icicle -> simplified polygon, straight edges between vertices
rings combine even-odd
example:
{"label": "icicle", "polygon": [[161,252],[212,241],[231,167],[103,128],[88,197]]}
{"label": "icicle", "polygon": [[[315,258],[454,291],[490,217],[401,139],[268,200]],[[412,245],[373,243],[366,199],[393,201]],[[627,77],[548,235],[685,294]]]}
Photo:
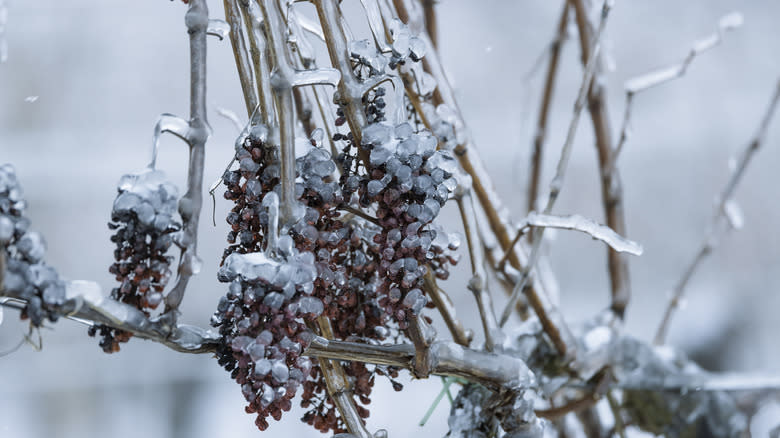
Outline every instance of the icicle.
{"label": "icicle", "polygon": [[154,169],[156,166],[156,162],[159,146],[159,139],[163,133],[170,133],[178,137],[187,143],[190,129],[189,122],[175,115],[165,113],[160,115],[155,125],[153,137],[153,145],[151,162],[148,167]]}
{"label": "icicle", "polygon": [[208,23],[207,34],[212,36],[216,36],[221,41],[229,35],[230,29],[229,25],[226,21],[219,19],[210,19]]}

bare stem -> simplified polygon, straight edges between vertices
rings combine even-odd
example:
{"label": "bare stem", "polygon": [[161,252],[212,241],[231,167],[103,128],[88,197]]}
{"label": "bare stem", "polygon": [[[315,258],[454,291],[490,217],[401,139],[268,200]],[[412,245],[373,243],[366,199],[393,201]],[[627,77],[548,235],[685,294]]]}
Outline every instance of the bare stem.
{"label": "bare stem", "polygon": [[199,271],[201,263],[197,255],[197,236],[199,220],[202,204],[202,191],[205,154],[205,144],[210,134],[206,113],[206,63],[208,16],[206,0],[191,0],[185,18],[190,40],[190,118],[187,139],[190,149],[188,168],[187,191],[180,200],[178,209],[183,223],[180,240],[182,251],[179,262],[177,283],[165,299],[165,311],[175,319],[190,277]]}
{"label": "bare stem", "polygon": [[[460,377],[495,390],[507,389],[514,390],[531,387],[535,384],[535,379],[523,361],[515,357],[465,348],[451,341],[437,341],[430,346],[431,374],[445,376]],[[415,353],[414,345],[406,344],[384,346],[332,340],[316,337],[305,351],[306,355],[342,360],[363,362],[402,368],[412,371],[414,367]]]}
{"label": "bare stem", "polygon": [[[543,213],[549,215],[563,186],[565,175],[572,150],[573,143],[582,110],[588,94],[597,65],[596,60],[598,56],[592,56],[586,67],[583,78],[574,107],[573,115],[568,128],[567,134],[557,166],[556,173],[550,185],[550,192]],[[512,309],[527,283],[531,271],[539,258],[545,228],[536,228],[533,234],[533,244],[528,262],[522,271],[519,279],[502,314],[500,321],[501,327],[505,324],[511,315]],[[600,48],[600,37],[605,27],[610,9],[610,2],[605,2],[602,11],[599,27],[591,43],[591,53],[597,54]]]}
{"label": "bare stem", "polygon": [[[622,187],[619,172],[615,169],[605,172],[612,160],[613,149],[604,87],[599,85],[595,80],[588,94],[588,105],[595,136],[601,182],[602,201],[604,208],[607,225],[620,235],[626,235],[626,229],[622,197]],[[612,295],[610,309],[622,319],[631,294],[627,257],[608,248],[608,265]],[[599,57],[591,51],[590,43],[591,27],[588,19],[586,7],[583,0],[569,0],[576,12],[576,20],[580,36],[581,56],[582,64],[587,65],[592,56]],[[601,61],[597,59],[598,66]]]}
{"label": "bare stem", "polygon": [[229,24],[230,28],[229,34],[239,78],[246,106],[247,113],[250,118],[258,104],[257,97],[254,90],[254,82],[252,78],[252,71],[249,62],[248,54],[242,24],[242,18],[236,0],[223,0],[226,20]]}
{"label": "bare stem", "polygon": [[[347,377],[341,365],[337,360],[333,360],[319,355],[317,358],[326,383],[329,395],[339,411],[342,420],[351,434],[358,438],[372,438],[372,434],[367,430],[363,421],[357,411],[353,398],[351,386]],[[323,337],[322,339],[326,341],[333,339],[333,333],[330,321],[324,317],[317,318],[317,324]]]}
{"label": "bare stem", "polygon": [[528,190],[528,198],[527,211],[535,211],[542,169],[543,153],[543,148],[546,136],[548,120],[556,80],[561,49],[565,40],[569,14],[569,5],[566,1],[558,23],[556,35],[550,47],[549,60],[537,125],[531,157],[531,169]]}
{"label": "bare stem", "polygon": [[[166,346],[176,351],[184,353],[214,353],[219,342],[219,334],[190,325],[179,325],[171,326],[166,319],[151,320],[140,310],[131,305],[125,304],[104,296],[97,285],[91,282],[75,281],[67,284],[66,300],[62,304],[51,310],[67,318],[90,324],[104,325],[119,330],[133,333],[137,337],[153,341]],[[13,298],[25,302],[22,297],[0,287],[0,296]]]}
{"label": "bare stem", "polygon": [[468,287],[474,296],[479,312],[485,338],[485,346],[488,351],[493,351],[496,341],[495,336],[503,336],[497,322],[493,307],[492,298],[487,288],[487,275],[484,268],[484,251],[480,243],[475,211],[471,194],[467,191],[456,198],[465,232],[470,257],[472,272],[472,277],[468,283]]}
{"label": "bare stem", "polygon": [[762,144],[772,118],[780,100],[780,79],[774,93],[762,118],[755,136],[740,153],[736,166],[727,183],[716,202],[716,208],[712,219],[710,228],[701,247],[686,269],[683,276],[674,288],[673,293],[655,337],[654,342],[657,346],[663,344],[674,312],[680,304],[689,281],[696,269],[717,244],[717,234],[721,228],[721,223],[726,219],[727,205],[732,199],[737,186],[742,179],[751,160]]}
{"label": "bare stem", "polygon": [[435,277],[429,270],[424,277],[424,289],[426,294],[431,298],[444,321],[455,342],[463,346],[469,346],[473,336],[473,332],[464,328],[461,322],[457,317],[456,310],[452,301],[445,291],[438,287]]}
{"label": "bare stem", "polygon": [[[509,230],[513,229],[500,199],[494,190],[492,182],[467,133],[466,141],[455,148],[455,153],[463,169],[472,179],[472,186],[491,228],[503,250],[508,250],[511,239]],[[548,317],[543,298],[544,292],[542,282],[534,281],[531,286],[524,289],[524,293],[530,305],[534,310],[548,336],[559,352],[565,353],[567,349],[564,338],[569,338],[567,327],[558,327],[564,322],[555,323]],[[429,50],[423,60],[425,70],[432,74],[438,83],[432,97],[432,102],[436,105],[445,104],[454,110],[459,118],[461,124],[465,126],[450,84],[442,67],[435,50]],[[432,46],[424,30],[420,16],[410,17],[403,0],[394,0],[398,16],[409,21],[410,27],[419,32],[430,48]],[[523,249],[512,249],[508,261],[519,270],[526,260],[527,256]],[[519,304],[515,307],[522,314],[525,307]],[[413,87],[407,86],[407,91],[410,95],[414,93]]]}
{"label": "bare stem", "polygon": [[420,0],[423,8],[425,27],[433,48],[438,50],[438,29],[435,8],[437,0]]}

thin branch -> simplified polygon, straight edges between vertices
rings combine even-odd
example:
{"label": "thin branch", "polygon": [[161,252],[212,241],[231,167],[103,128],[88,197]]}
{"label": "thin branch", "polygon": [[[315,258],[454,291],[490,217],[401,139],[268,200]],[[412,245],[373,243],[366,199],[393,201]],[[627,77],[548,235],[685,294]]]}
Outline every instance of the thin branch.
{"label": "thin branch", "polygon": [[435,7],[439,0],[419,0],[423,8],[425,28],[430,39],[433,49],[438,50],[438,30]]}
{"label": "thin branch", "polygon": [[[450,341],[437,341],[430,346],[431,358],[431,374],[445,376],[460,377],[475,383],[479,383],[494,390],[508,389],[513,391],[532,387],[536,384],[534,376],[522,360],[508,355],[469,349]],[[412,371],[415,354],[414,346],[408,344],[400,344],[387,346],[363,344],[352,342],[329,340],[316,336],[304,353],[308,355],[348,361],[357,361],[402,368]]]}
{"label": "thin branch", "polygon": [[241,15],[236,0],[223,0],[226,20],[230,26],[230,30],[229,34],[239,78],[246,106],[247,115],[251,116],[258,104],[258,100],[254,90],[255,86],[253,78],[243,31]]}
{"label": "thin branch", "polygon": [[165,311],[175,320],[178,308],[184,296],[186,287],[191,276],[199,272],[201,262],[197,255],[197,234],[203,196],[202,192],[205,155],[205,144],[210,134],[210,128],[207,121],[206,108],[206,66],[208,10],[205,0],[191,0],[185,18],[190,38],[190,111],[189,130],[187,138],[190,148],[188,168],[187,191],[179,201],[179,211],[183,225],[179,241],[182,248],[177,272],[178,276],[176,284],[165,298]]}
{"label": "thin branch", "polygon": [[547,131],[548,118],[551,106],[562,46],[566,38],[569,13],[569,5],[566,0],[558,23],[556,35],[549,49],[549,60],[538,118],[536,131],[534,138],[531,160],[531,169],[528,190],[528,196],[527,211],[532,211],[536,210],[536,205],[542,169],[543,149]]}
{"label": "thin branch", "polygon": [[262,27],[262,21],[257,9],[256,5],[248,0],[239,0],[239,4],[243,12],[245,25],[247,28],[255,80],[254,80],[257,92],[259,108],[259,113],[256,108],[250,116],[252,119],[259,117],[266,126],[270,127],[276,124],[274,104],[274,98],[272,92],[270,73],[271,69],[269,63],[266,41]]}
{"label": "thin branch", "polygon": [[[525,235],[528,229],[541,227],[546,228],[553,228],[579,231],[589,235],[596,240],[602,241],[616,251],[623,252],[638,256],[642,254],[643,250],[641,245],[624,237],[619,235],[607,226],[598,223],[592,220],[577,214],[565,216],[548,215],[531,212],[523,219],[520,225],[516,236],[513,241],[513,245],[517,243],[523,235]],[[502,269],[506,262],[507,256],[505,253],[498,266]]]}
{"label": "thin branch", "polygon": [[433,360],[432,355],[431,346],[434,341],[436,334],[435,330],[427,323],[421,315],[414,315],[408,322],[408,327],[405,331],[406,335],[412,342],[414,346],[415,352],[411,370],[413,376],[419,379],[426,378],[432,373],[432,364]]}
{"label": "thin branch", "polygon": [[716,207],[709,230],[701,247],[686,269],[682,277],[675,287],[654,340],[655,345],[663,344],[674,312],[682,300],[686,287],[694,272],[704,259],[717,245],[717,235],[721,228],[723,221],[730,221],[728,217],[728,206],[739,183],[742,179],[751,160],[762,144],[772,118],[780,100],[780,79],[774,93],[762,118],[755,136],[740,153],[736,166],[727,183],[716,202]]}
{"label": "thin branch", "polygon": [[[572,150],[573,142],[581,113],[596,70],[598,56],[594,56],[589,61],[585,69],[583,79],[574,107],[573,116],[570,122],[566,137],[557,166],[556,173],[550,185],[550,192],[547,199],[547,203],[543,211],[545,215],[549,215],[563,186],[566,171]],[[501,327],[505,324],[511,315],[512,309],[527,283],[529,275],[539,257],[545,228],[539,228],[534,231],[532,247],[528,262],[521,272],[521,276],[516,285],[502,314],[500,321]],[[599,27],[591,43],[591,53],[597,55],[601,46],[600,41],[602,32],[605,27],[611,7],[610,1],[606,1],[602,9]]]}
{"label": "thin branch", "polygon": [[439,288],[433,273],[429,270],[424,277],[424,288],[425,292],[433,301],[439,313],[442,317],[455,342],[463,346],[468,346],[473,338],[473,332],[464,328],[457,316],[456,310],[450,298],[445,291]]}
{"label": "thin branch", "polygon": [[[501,201],[494,189],[491,179],[473,145],[465,129],[458,134],[465,139],[454,151],[463,169],[472,179],[472,187],[478,199],[490,226],[503,250],[506,251],[511,241],[510,233],[511,225]],[[421,15],[415,15],[411,20],[404,0],[393,0],[398,16],[410,26],[426,43],[429,49],[423,60],[425,70],[434,76],[438,84],[432,96],[432,101],[435,106],[445,104],[455,111],[461,125],[465,126],[462,115],[455,99],[452,88],[440,62],[436,51],[431,49],[432,44],[424,29]],[[524,293],[530,305],[534,310],[548,336],[557,350],[564,355],[567,350],[567,340],[572,339],[569,331],[561,319],[557,324],[548,316],[548,310],[545,306],[544,290],[541,282],[533,282],[531,287],[525,288]],[[526,261],[527,256],[524,250],[512,250],[509,261],[516,269],[520,269]],[[407,94],[412,95],[416,92],[407,84]]]}
{"label": "thin branch", "polygon": [[694,59],[703,53],[717,46],[721,43],[726,32],[740,27],[743,21],[742,15],[736,12],[723,16],[718,23],[718,28],[716,32],[704,38],[695,41],[685,58],[679,62],[672,65],[660,68],[630,79],[624,85],[626,92],[626,101],[619,139],[611,160],[605,172],[612,172],[622,150],[630,135],[630,123],[633,98],[637,94],[684,76]]}
{"label": "thin branch", "polygon": [[[313,0],[321,24],[332,66],[342,74],[337,88],[339,103],[343,108],[349,126],[352,133],[355,144],[360,145],[362,140],[362,129],[367,123],[366,115],[362,106],[363,88],[358,79],[353,72],[347,47],[347,39],[341,26],[341,15],[337,3],[333,0]],[[362,147],[358,147],[360,158],[365,163],[369,162],[368,154]]]}
{"label": "thin branch", "polygon": [[[177,325],[172,327],[166,319],[151,320],[140,310],[130,305],[119,302],[103,295],[97,283],[82,281],[71,281],[66,284],[66,299],[62,304],[50,309],[67,318],[89,323],[103,325],[116,329],[133,333],[137,337],[157,342],[181,353],[211,353],[215,351],[220,338],[218,334],[198,327],[186,325]],[[14,294],[7,290],[0,290],[0,296],[9,297],[24,301],[21,295]]]}
{"label": "thin branch", "polygon": [[[620,235],[627,235],[623,207],[622,187],[619,173],[615,167],[609,172],[605,172],[612,160],[613,151],[606,96],[604,88],[598,81],[594,81],[588,95],[588,107],[594,131],[595,143],[597,151],[601,184],[602,201],[605,212],[606,224]],[[610,309],[622,319],[631,295],[628,261],[626,257],[608,248],[608,265],[612,297]],[[576,12],[576,20],[579,30],[582,64],[586,66],[593,55],[598,59],[598,54],[592,54],[590,43],[591,28],[584,0],[569,0]],[[597,59],[596,62],[600,65],[601,61]]]}
{"label": "thin branch", "polygon": [[[342,420],[351,434],[358,438],[373,438],[372,434],[367,430],[363,421],[358,413],[354,401],[350,382],[341,365],[337,360],[332,360],[322,356],[317,357],[317,358],[326,383],[329,395],[339,411]],[[323,337],[326,342],[334,337],[330,321],[324,317],[317,318],[317,324]]]}
{"label": "thin branch", "polygon": [[469,188],[464,190],[465,182],[462,181],[458,190],[464,193],[457,193],[456,199],[459,209],[464,230],[466,236],[472,271],[472,276],[467,286],[474,296],[479,312],[485,338],[485,348],[492,352],[497,341],[496,337],[503,338],[503,334],[497,322],[494,311],[492,298],[487,287],[487,275],[484,268],[484,252],[480,242],[479,232],[477,228],[477,218]]}

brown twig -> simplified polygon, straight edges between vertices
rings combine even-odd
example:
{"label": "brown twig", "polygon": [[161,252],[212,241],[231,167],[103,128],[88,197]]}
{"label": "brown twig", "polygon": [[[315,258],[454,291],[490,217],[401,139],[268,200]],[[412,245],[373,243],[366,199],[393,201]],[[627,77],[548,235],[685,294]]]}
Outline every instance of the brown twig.
{"label": "brown twig", "polygon": [[[594,55],[586,66],[578,95],[574,105],[574,109],[565,140],[557,166],[555,175],[550,184],[550,191],[543,213],[549,216],[563,186],[566,172],[573,148],[573,143],[582,110],[596,70],[596,59]],[[538,228],[533,231],[532,247],[528,262],[523,269],[500,319],[501,327],[507,322],[513,307],[528,282],[530,273],[533,269],[540,255],[545,228]],[[610,9],[610,2],[605,2],[602,9],[601,18],[598,29],[590,44],[592,53],[597,54],[600,49],[600,38],[606,23]]]}
{"label": "brown twig", "polygon": [[[326,382],[328,393],[339,411],[342,420],[351,434],[358,438],[373,438],[372,434],[367,430],[363,421],[358,412],[353,398],[351,385],[340,363],[336,360],[332,360],[319,355],[317,358],[322,372]],[[332,327],[330,321],[325,317],[320,316],[317,320],[317,325],[324,339],[329,340],[334,338]]]}
{"label": "brown twig", "polygon": [[[626,228],[623,207],[623,200],[621,180],[617,169],[613,169],[609,172],[605,172],[612,160],[613,148],[604,88],[595,80],[588,93],[588,107],[594,129],[600,174],[602,198],[607,225],[620,235],[626,235]],[[627,257],[608,248],[608,265],[612,295],[610,309],[622,319],[631,294]],[[586,7],[583,0],[569,0],[575,11],[576,20],[580,36],[581,58],[583,66],[587,65],[592,55],[590,46],[591,36],[591,25],[588,20]],[[597,66],[601,62],[597,59]]]}
{"label": "brown twig", "polygon": [[566,37],[569,13],[569,5],[566,0],[558,23],[556,35],[549,49],[549,60],[538,118],[531,156],[531,169],[528,190],[527,212],[536,210],[536,205],[542,169],[543,153],[543,148],[546,136],[548,121],[557,74],[561,50]]}
{"label": "brown twig", "polygon": [[224,0],[225,18],[230,27],[229,35],[235,59],[235,62],[244,98],[248,116],[251,116],[258,104],[258,100],[254,90],[255,87],[248,55],[242,24],[242,18],[236,0]]}
{"label": "brown twig", "polygon": [[438,287],[435,277],[430,270],[424,275],[424,288],[425,292],[432,300],[454,340],[457,344],[468,347],[473,337],[473,332],[464,328],[461,322],[457,317],[456,311],[451,299],[446,292]]}
{"label": "brown twig", "polygon": [[[472,179],[472,186],[492,230],[504,251],[508,250],[511,239],[509,221],[506,217],[500,200],[494,190],[489,176],[468,137],[465,142],[455,148],[455,153],[463,169]],[[542,292],[541,283],[533,283],[533,287],[524,288],[524,293],[528,302],[533,309],[554,346],[564,356],[568,349],[565,338],[569,338],[567,328],[561,328],[548,317],[544,302],[540,296]],[[438,82],[431,101],[436,105],[444,103],[453,109],[463,122],[449,82],[440,63],[435,50],[429,50],[423,60],[424,67]],[[394,0],[394,5],[401,20],[406,21],[417,31],[430,48],[432,45],[418,16],[411,22],[404,0]],[[517,270],[522,267],[527,255],[521,250],[512,250],[509,261]],[[524,307],[518,304],[517,308],[521,313]]]}

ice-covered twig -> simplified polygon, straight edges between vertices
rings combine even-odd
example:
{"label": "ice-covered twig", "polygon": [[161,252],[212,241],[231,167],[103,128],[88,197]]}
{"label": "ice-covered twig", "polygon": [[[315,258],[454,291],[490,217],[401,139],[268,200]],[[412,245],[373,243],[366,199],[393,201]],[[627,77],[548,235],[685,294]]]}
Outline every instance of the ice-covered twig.
{"label": "ice-covered twig", "polygon": [[[561,216],[542,214],[531,212],[523,219],[519,226],[518,232],[512,244],[516,244],[529,228],[539,227],[565,229],[579,231],[588,234],[594,239],[602,241],[618,252],[624,252],[638,256],[642,254],[643,250],[641,245],[618,234],[613,230],[607,226],[598,223],[593,220],[577,214],[565,216]],[[506,255],[499,264],[500,267],[505,263]]]}
{"label": "ice-covered twig", "polygon": [[172,134],[185,142],[189,143],[189,135],[190,127],[189,122],[173,114],[163,113],[158,118],[155,124],[152,146],[152,157],[148,167],[153,169],[156,168],[156,161],[159,149],[159,144],[162,134],[167,133]]}
{"label": "ice-covered twig", "polygon": [[468,188],[463,180],[460,184],[456,197],[467,242],[471,265],[472,276],[467,286],[474,296],[479,312],[485,338],[485,346],[488,351],[492,351],[497,341],[500,341],[503,336],[497,322],[494,311],[492,299],[487,286],[487,274],[484,268],[484,250],[480,244],[480,239],[476,215],[472,197],[470,193],[470,183]]}
{"label": "ice-covered twig", "polygon": [[454,341],[460,345],[468,346],[473,338],[473,332],[464,328],[463,324],[458,318],[454,305],[447,293],[438,286],[435,277],[430,270],[424,275],[424,288],[425,292],[432,300],[442,318],[447,326]]}
{"label": "ice-covered twig", "polygon": [[[436,341],[431,346],[431,374],[446,376],[459,377],[495,390],[507,389],[514,391],[536,386],[536,378],[522,360],[509,355],[487,352],[466,348],[450,341]],[[388,346],[364,344],[344,341],[329,340],[316,336],[304,353],[313,356],[350,361],[356,361],[398,367],[412,371],[415,351],[411,344],[400,344]]]}
{"label": "ice-covered twig", "polygon": [[251,115],[258,104],[258,99],[255,93],[255,85],[250,64],[242,23],[241,13],[235,0],[224,0],[224,7],[226,19],[230,26],[230,30],[229,34],[234,54],[236,66],[246,106],[247,114]]}
{"label": "ice-covered twig", "polygon": [[[357,410],[353,397],[350,382],[339,362],[333,358],[328,358],[324,356],[317,356],[318,361],[322,372],[325,379],[328,392],[339,412],[342,420],[351,434],[359,438],[373,438],[372,434],[367,430],[364,423]],[[322,335],[319,339],[323,339],[327,343],[329,340],[334,338],[330,321],[326,318],[321,316],[317,320],[317,324]]]}
{"label": "ice-covered twig", "polygon": [[615,165],[622,150],[630,135],[630,123],[633,100],[635,95],[683,76],[695,58],[705,52],[717,46],[721,43],[726,32],[741,27],[743,20],[742,14],[734,12],[724,16],[719,20],[717,32],[694,42],[689,52],[683,60],[675,64],[657,69],[636,77],[629,79],[624,86],[626,93],[626,102],[618,142],[606,171],[611,172]]}
{"label": "ice-covered twig", "polygon": [[[607,225],[621,235],[626,234],[622,189],[619,173],[615,167],[609,172],[605,172],[612,159],[613,147],[605,89],[598,80],[593,82],[588,95],[588,107],[593,127],[600,174],[602,200]],[[620,254],[608,248],[608,265],[612,295],[611,310],[622,318],[631,295],[628,261],[625,255]],[[601,58],[596,54],[592,54],[590,45],[592,30],[584,0],[569,0],[570,4],[574,7],[580,42],[582,65],[587,65],[591,57]],[[596,62],[600,65],[601,61],[597,58]]]}
{"label": "ice-covered twig", "polygon": [[295,192],[295,114],[292,91],[293,87],[323,84],[336,86],[340,78],[339,71],[332,69],[296,70],[289,60],[285,41],[281,37],[286,34],[284,22],[277,3],[270,0],[260,0],[258,3],[268,30],[267,35],[270,44],[268,48],[273,67],[271,75],[271,84],[277,107],[280,133],[281,189],[281,217],[283,226],[292,222],[295,214],[294,207],[296,203]]}
{"label": "ice-covered twig", "polygon": [[761,120],[756,133],[753,138],[739,154],[737,164],[725,186],[716,201],[716,206],[709,230],[702,245],[695,256],[686,269],[682,277],[676,285],[653,342],[658,345],[664,343],[673,313],[680,304],[686,287],[694,272],[704,259],[717,245],[717,236],[725,222],[731,222],[728,217],[729,204],[739,183],[742,179],[751,160],[762,144],[771,121],[780,100],[780,79],[778,81],[768,107]]}
{"label": "ice-covered twig", "polygon": [[528,196],[527,211],[532,211],[536,210],[536,205],[542,169],[543,151],[547,130],[548,119],[552,101],[561,50],[566,37],[569,13],[569,4],[566,0],[558,23],[556,35],[549,48],[549,59],[537,124],[533,142],[531,158],[531,168],[528,189]]}
{"label": "ice-covered twig", "polygon": [[[367,123],[366,115],[362,105],[363,88],[358,79],[353,72],[347,46],[347,39],[341,24],[341,14],[335,0],[313,0],[323,32],[332,66],[342,74],[337,89],[339,101],[337,103],[343,107],[346,118],[356,144],[361,144],[362,136],[362,129]],[[366,163],[370,162],[364,148],[359,148],[361,160]]]}
{"label": "ice-covered twig", "polygon": [[419,0],[423,8],[425,27],[433,49],[438,49],[438,29],[436,17],[435,6],[438,0]]}
{"label": "ice-covered twig", "polygon": [[252,117],[253,122],[260,120],[269,127],[276,125],[274,102],[272,91],[270,75],[271,70],[262,23],[261,15],[256,4],[250,0],[239,0],[239,4],[243,12],[244,21],[247,28],[250,45],[250,51],[254,73],[259,107],[255,111]]}
{"label": "ice-covered twig", "polygon": [[[611,7],[611,1],[605,1],[602,10],[600,24],[591,43],[591,51],[593,55],[586,66],[579,92],[574,107],[573,115],[568,128],[567,134],[557,166],[555,175],[550,185],[550,192],[547,199],[547,203],[543,211],[545,215],[549,215],[563,186],[566,171],[571,154],[573,142],[582,110],[586,102],[587,97],[597,66],[598,53],[601,46],[600,41],[602,32],[605,27]],[[529,275],[539,257],[542,240],[545,228],[539,228],[533,233],[532,247],[528,262],[524,268],[512,294],[502,314],[500,321],[501,327],[505,324],[509,317],[515,304],[527,283]]]}
{"label": "ice-covered twig", "polygon": [[208,11],[205,0],[190,0],[185,20],[190,39],[190,116],[187,138],[190,149],[188,168],[187,191],[179,201],[179,213],[182,219],[182,229],[178,242],[182,249],[178,267],[176,284],[165,298],[165,311],[171,315],[174,321],[190,277],[198,273],[201,263],[197,255],[197,234],[203,196],[202,192],[205,152],[205,144],[210,134],[210,128],[207,121],[206,102],[206,66]]}
{"label": "ice-covered twig", "polygon": [[[98,324],[133,333],[137,337],[157,342],[179,352],[192,353],[209,353],[214,352],[219,341],[219,334],[194,326],[184,325],[171,326],[164,320],[151,320],[140,310],[130,305],[116,301],[103,295],[99,285],[93,282],[83,281],[71,281],[66,284],[66,298],[62,304],[56,306],[57,313],[65,317],[91,323]],[[22,299],[22,297],[13,294],[9,291],[0,289],[0,295],[13,298]]]}
{"label": "ice-covered twig", "polygon": [[[511,239],[510,232],[513,228],[508,217],[508,213],[494,189],[491,179],[470,138],[465,129],[461,129],[458,136],[463,138],[454,151],[463,169],[472,179],[472,187],[493,233],[504,251],[510,248]],[[444,104],[453,110],[458,118],[461,126],[465,126],[462,115],[455,99],[452,88],[435,50],[431,50],[432,44],[425,31],[422,14],[410,15],[405,0],[393,0],[397,15],[411,27],[426,43],[429,49],[423,60],[425,70],[434,76],[437,86],[432,95],[432,103],[438,106]],[[532,287],[525,288],[524,292],[530,305],[540,320],[545,331],[559,352],[564,355],[567,350],[566,339],[570,338],[566,326],[560,327],[549,318],[545,303],[545,293],[540,282],[534,282]],[[527,254],[521,245],[520,249],[512,249],[508,260],[515,269],[520,269],[527,261]],[[411,96],[415,95],[415,90],[407,84],[407,94]]]}

